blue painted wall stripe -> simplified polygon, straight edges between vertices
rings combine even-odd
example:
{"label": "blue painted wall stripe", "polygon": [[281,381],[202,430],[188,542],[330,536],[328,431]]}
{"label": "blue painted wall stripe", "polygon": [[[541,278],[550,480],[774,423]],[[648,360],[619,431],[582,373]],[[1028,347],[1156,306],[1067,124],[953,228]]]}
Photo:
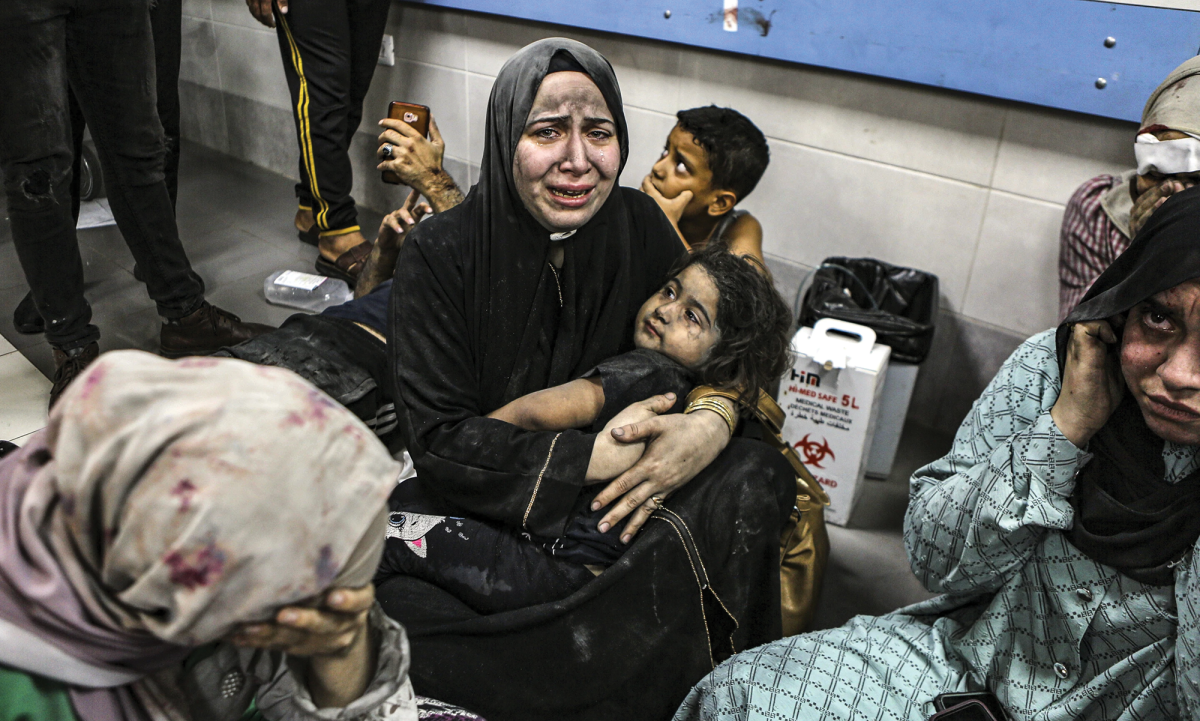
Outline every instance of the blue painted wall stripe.
{"label": "blue painted wall stripe", "polygon": [[[1137,122],[1146,98],[1171,69],[1200,50],[1200,12],[1079,0],[740,0],[739,30],[735,33],[721,29],[721,0],[566,0],[407,0],[411,4],[459,9],[684,44],[883,77]],[[1104,47],[1105,37],[1117,38],[1114,48]],[[1099,77],[1108,83],[1102,91],[1094,86]]]}

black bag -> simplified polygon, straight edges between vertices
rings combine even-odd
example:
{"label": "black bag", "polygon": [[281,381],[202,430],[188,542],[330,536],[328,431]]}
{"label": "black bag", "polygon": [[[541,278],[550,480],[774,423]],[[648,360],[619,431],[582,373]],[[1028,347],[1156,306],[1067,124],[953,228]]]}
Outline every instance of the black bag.
{"label": "black bag", "polygon": [[920,363],[926,358],[931,347],[939,301],[938,277],[918,270],[896,266],[869,258],[850,258],[832,257],[827,259],[813,272],[813,281],[804,297],[798,320],[798,327],[811,327],[821,318],[833,318],[866,326],[875,330],[878,342],[891,347],[891,360],[908,363]]}

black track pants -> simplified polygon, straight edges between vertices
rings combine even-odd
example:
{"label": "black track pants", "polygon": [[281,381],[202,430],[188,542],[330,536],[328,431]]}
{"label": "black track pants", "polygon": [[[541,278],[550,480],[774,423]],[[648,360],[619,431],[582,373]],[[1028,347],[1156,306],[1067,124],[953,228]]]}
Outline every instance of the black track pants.
{"label": "black track pants", "polygon": [[[362,105],[377,63],[390,0],[290,0],[286,16],[275,12],[277,31],[291,96],[300,152],[300,181],[295,188],[300,207],[311,209],[322,235],[339,235],[359,229],[352,191],[353,177],[348,150],[362,118]],[[373,110],[382,118],[386,107]]]}

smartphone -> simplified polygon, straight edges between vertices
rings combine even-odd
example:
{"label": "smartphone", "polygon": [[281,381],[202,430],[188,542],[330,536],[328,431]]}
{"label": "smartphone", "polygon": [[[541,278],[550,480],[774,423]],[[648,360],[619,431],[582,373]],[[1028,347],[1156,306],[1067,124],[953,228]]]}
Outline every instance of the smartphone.
{"label": "smartphone", "polygon": [[985,704],[978,700],[968,700],[939,711],[929,717],[929,721],[1002,721],[1002,717],[995,716]]}
{"label": "smartphone", "polygon": [[[941,694],[935,698],[933,702],[935,707],[938,711],[948,710],[968,701],[973,701],[983,704],[990,713],[989,717],[998,721],[1007,721],[1007,718],[998,700],[991,692],[983,691],[979,692],[961,692]],[[972,717],[963,717],[964,721]]]}
{"label": "smartphone", "polygon": [[[394,101],[389,106],[388,118],[396,120],[400,120],[408,124],[416,130],[424,137],[428,137],[430,118],[430,108],[423,105]],[[391,184],[401,184],[401,178],[393,172],[384,170],[382,174],[382,181]]]}

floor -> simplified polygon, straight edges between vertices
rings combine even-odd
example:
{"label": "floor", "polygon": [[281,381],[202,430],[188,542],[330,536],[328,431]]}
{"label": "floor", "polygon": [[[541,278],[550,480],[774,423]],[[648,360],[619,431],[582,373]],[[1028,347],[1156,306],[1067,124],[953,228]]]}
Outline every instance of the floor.
{"label": "floor", "polygon": [[[278,324],[296,311],[266,304],[263,294],[263,281],[270,272],[287,268],[312,273],[317,249],[299,241],[291,225],[296,208],[292,180],[191,143],[184,143],[177,214],[181,236],[194,267],[205,281],[208,300],[250,321]],[[13,247],[8,222],[0,223],[0,440],[22,439],[43,426],[53,366],[52,351],[41,335],[19,335],[13,325],[12,310],[28,290]],[[81,229],[78,234],[85,271],[85,292],[93,308],[93,322],[101,329],[101,351],[132,348],[153,351],[157,348],[159,320],[154,304],[132,274],[134,262],[116,226]],[[382,215],[360,206],[360,224],[365,230],[377,228]],[[0,194],[0,212],[7,221],[6,207]]]}
{"label": "floor", "polygon": [[[193,144],[184,144],[177,215],[181,234],[192,262],[206,283],[209,300],[247,320],[278,324],[296,311],[267,304],[263,295],[263,280],[273,271],[287,269],[311,272],[317,249],[299,242],[291,226],[295,208],[292,180]],[[831,558],[816,622],[817,628],[836,626],[858,613],[879,614],[928,596],[908,569],[901,536],[909,476],[917,468],[947,452],[951,439],[946,435],[909,423],[905,427],[893,473],[886,481],[869,480],[847,528],[830,526]],[[6,223],[0,223],[0,439],[21,441],[43,426],[53,364],[51,352],[43,337],[18,335],[12,324],[12,310],[27,291]],[[86,293],[101,331],[101,351],[132,348],[155,351],[160,322],[153,304],[132,273],[133,260],[115,225],[78,231],[85,268]],[[364,229],[378,228],[380,214],[360,207],[360,223]]]}

